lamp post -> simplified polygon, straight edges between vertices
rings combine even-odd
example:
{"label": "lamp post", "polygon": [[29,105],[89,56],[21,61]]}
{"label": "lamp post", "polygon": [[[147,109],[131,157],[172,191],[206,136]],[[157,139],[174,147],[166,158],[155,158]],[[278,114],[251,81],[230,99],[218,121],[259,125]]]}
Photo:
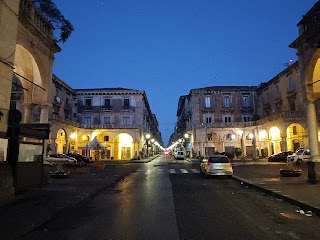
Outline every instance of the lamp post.
{"label": "lamp post", "polygon": [[153,145],[155,141],[152,137],[151,141],[152,145],[151,144],[152,155],[154,155],[154,145]]}
{"label": "lamp post", "polygon": [[147,157],[149,156],[148,149],[148,142],[151,136],[150,134],[146,134],[146,141],[147,149],[146,153]]}

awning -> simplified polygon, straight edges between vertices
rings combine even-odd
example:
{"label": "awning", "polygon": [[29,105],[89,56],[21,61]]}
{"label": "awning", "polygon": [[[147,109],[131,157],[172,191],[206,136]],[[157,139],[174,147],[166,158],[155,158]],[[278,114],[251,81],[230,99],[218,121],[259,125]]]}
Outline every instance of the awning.
{"label": "awning", "polygon": [[105,148],[104,145],[97,140],[97,137],[95,137],[91,142],[87,144],[88,149],[98,149]]}

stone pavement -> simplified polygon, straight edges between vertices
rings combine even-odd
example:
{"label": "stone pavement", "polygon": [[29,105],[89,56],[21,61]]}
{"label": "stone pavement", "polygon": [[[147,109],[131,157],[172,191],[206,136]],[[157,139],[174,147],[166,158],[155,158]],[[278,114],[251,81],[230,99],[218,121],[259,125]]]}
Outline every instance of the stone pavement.
{"label": "stone pavement", "polygon": [[266,161],[257,162],[250,161],[252,162],[244,164],[243,163],[235,161],[234,166],[234,178],[238,180],[243,185],[252,187],[297,206],[306,211],[310,211],[319,216],[320,216],[320,182],[317,184],[313,184],[307,183],[308,172],[306,163],[302,163],[300,166],[302,173],[300,177],[280,177],[280,168],[286,168],[286,163],[270,163]]}

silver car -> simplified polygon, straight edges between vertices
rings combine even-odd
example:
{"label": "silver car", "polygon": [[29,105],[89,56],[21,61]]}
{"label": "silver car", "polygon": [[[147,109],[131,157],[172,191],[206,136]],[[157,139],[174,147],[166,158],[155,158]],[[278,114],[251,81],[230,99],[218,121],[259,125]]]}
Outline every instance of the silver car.
{"label": "silver car", "polygon": [[230,176],[230,178],[233,174],[233,170],[232,165],[228,157],[223,155],[214,155],[206,158],[201,161],[200,166],[200,172],[205,174],[206,177],[209,177],[211,175],[221,175]]}
{"label": "silver car", "polygon": [[45,159],[50,163],[77,163],[77,160],[75,158],[67,156],[68,155],[62,154],[51,154]]}

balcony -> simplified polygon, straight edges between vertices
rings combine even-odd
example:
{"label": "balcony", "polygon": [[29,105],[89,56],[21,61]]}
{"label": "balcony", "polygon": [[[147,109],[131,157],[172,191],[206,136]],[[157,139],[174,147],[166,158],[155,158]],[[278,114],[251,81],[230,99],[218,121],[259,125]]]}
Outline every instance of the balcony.
{"label": "balcony", "polygon": [[300,118],[304,117],[304,112],[300,111],[283,111],[282,113],[281,111],[281,116],[284,118]]}
{"label": "balcony", "polygon": [[288,87],[287,92],[287,97],[289,98],[295,96],[297,93],[295,89],[289,89]]}
{"label": "balcony", "polygon": [[102,111],[111,111],[112,110],[112,106],[102,106]]}
{"label": "balcony", "polygon": [[221,112],[226,113],[233,113],[234,112],[234,108],[229,106],[222,106],[220,110]]}
{"label": "balcony", "polygon": [[255,122],[251,121],[252,122],[223,122],[215,123],[201,124],[187,125],[187,130],[189,131],[193,129],[194,128],[240,128],[252,126],[255,126]]}
{"label": "balcony", "polygon": [[82,128],[89,129],[140,129],[141,126],[136,124],[123,125],[117,124],[80,124],[81,129]]}
{"label": "balcony", "polygon": [[83,111],[87,112],[91,112],[93,109],[94,108],[90,105],[86,105],[88,106],[83,106]]}
{"label": "balcony", "polygon": [[26,19],[40,32],[49,39],[54,40],[54,36],[53,33],[54,29],[50,22],[45,18],[42,14],[34,5],[31,0],[21,0],[20,3],[19,11],[19,15],[23,16]]}
{"label": "balcony", "polygon": [[253,111],[253,107],[251,106],[241,106],[240,111],[243,113],[252,113]]}

